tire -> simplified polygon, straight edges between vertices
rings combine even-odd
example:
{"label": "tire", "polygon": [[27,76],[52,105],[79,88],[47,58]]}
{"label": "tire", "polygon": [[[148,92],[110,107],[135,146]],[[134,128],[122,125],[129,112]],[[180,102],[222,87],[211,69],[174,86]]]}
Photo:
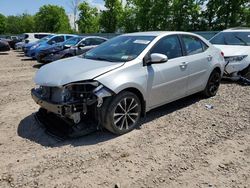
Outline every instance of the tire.
{"label": "tire", "polygon": [[250,80],[250,64],[248,67],[241,72],[241,75],[245,78]]}
{"label": "tire", "polygon": [[220,84],[221,80],[221,76],[220,72],[219,72],[215,70],[211,73],[211,74],[208,80],[206,87],[203,92],[203,95],[208,98],[211,97],[215,96],[217,94]]}
{"label": "tire", "polygon": [[141,103],[139,99],[134,93],[125,91],[115,96],[106,107],[102,109],[104,114],[105,113],[103,126],[108,130],[113,133],[117,135],[120,135],[125,134],[131,131],[137,127],[138,126],[141,114]]}

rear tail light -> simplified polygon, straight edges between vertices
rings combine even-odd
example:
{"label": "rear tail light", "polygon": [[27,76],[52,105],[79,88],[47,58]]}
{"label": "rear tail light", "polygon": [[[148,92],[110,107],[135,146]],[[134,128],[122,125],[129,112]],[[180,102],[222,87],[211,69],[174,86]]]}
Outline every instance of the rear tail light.
{"label": "rear tail light", "polygon": [[221,52],[221,54],[224,58],[224,52]]}

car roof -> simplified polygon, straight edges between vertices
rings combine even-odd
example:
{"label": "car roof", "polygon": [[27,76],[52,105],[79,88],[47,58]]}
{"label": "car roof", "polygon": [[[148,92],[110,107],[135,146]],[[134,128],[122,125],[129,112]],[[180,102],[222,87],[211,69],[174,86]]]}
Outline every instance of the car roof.
{"label": "car roof", "polygon": [[48,35],[53,33],[41,33],[43,32],[39,33],[40,32],[36,33],[22,33],[25,34],[33,34],[31,35],[40,34],[48,34]]}
{"label": "car roof", "polygon": [[174,34],[185,34],[197,36],[196,34],[188,32],[178,31],[151,31],[147,32],[138,32],[125,34],[123,35],[130,36],[155,36],[155,37],[167,35]]}
{"label": "car roof", "polygon": [[107,40],[107,38],[99,36],[80,36],[83,38],[98,38]]}
{"label": "car roof", "polygon": [[235,28],[231,28],[221,31],[224,32],[250,32],[250,28],[244,27],[237,27]]}

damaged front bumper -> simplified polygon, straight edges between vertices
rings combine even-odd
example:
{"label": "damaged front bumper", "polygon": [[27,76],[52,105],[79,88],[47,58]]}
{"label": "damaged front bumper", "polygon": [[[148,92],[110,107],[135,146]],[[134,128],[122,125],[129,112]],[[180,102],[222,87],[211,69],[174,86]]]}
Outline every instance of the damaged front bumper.
{"label": "damaged front bumper", "polygon": [[88,110],[88,107],[91,106],[95,105],[96,108],[100,108],[102,106],[104,98],[107,97],[112,96],[113,92],[108,89],[102,85],[98,85],[92,90],[88,92],[84,91],[72,91],[70,92],[74,93],[74,97],[66,100],[62,100],[58,101],[57,102],[53,101],[53,96],[56,92],[58,98],[64,98],[63,95],[65,91],[65,88],[69,87],[73,87],[70,85],[75,85],[82,86],[85,84],[92,84],[93,87],[93,83],[88,82],[86,83],[77,83],[70,84],[66,86],[62,89],[59,91],[63,91],[58,93],[58,89],[54,89],[48,88],[50,91],[48,95],[44,96],[41,90],[42,89],[32,89],[31,91],[31,95],[34,101],[44,109],[45,109],[49,112],[51,112],[61,117],[66,118],[73,120],[75,124],[79,123],[81,120],[82,116],[87,114]]}
{"label": "damaged front bumper", "polygon": [[35,89],[32,89],[31,91],[31,95],[34,101],[43,108],[49,111],[61,116],[65,116],[70,115],[74,113],[81,112],[86,113],[87,111],[87,103],[79,102],[80,101],[61,103],[54,103],[50,101],[47,101],[41,97]]}

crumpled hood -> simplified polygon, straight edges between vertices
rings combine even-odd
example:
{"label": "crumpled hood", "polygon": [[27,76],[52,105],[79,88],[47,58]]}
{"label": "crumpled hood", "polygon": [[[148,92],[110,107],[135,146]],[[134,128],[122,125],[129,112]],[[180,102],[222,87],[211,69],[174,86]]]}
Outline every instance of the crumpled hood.
{"label": "crumpled hood", "polygon": [[86,80],[90,80],[100,75],[117,68],[123,65],[125,63],[118,63],[103,61],[99,61],[95,60],[85,59],[81,57],[73,57],[71,58],[65,59],[57,61],[54,62],[43,66],[38,70],[35,76],[34,80],[37,85],[56,87],[56,86],[59,87],[69,83]]}
{"label": "crumpled hood", "polygon": [[220,49],[224,54],[225,57],[229,57],[241,55],[248,55],[250,50],[250,46],[246,46],[232,45],[214,45],[215,47]]}

